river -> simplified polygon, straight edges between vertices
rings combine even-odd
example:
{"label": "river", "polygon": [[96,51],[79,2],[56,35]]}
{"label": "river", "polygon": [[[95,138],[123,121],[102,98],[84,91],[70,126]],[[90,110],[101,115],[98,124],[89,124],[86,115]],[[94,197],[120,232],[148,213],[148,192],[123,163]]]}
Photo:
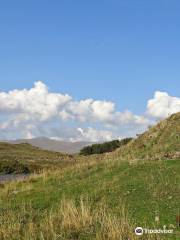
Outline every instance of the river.
{"label": "river", "polygon": [[3,174],[5,175],[0,175],[0,183],[3,183],[9,181],[19,180],[23,180],[29,176],[29,174]]}

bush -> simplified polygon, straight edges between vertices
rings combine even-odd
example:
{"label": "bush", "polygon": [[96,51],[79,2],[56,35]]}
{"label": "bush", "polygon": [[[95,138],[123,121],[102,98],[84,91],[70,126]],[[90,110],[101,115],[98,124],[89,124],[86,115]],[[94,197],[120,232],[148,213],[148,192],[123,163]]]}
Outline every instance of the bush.
{"label": "bush", "polygon": [[111,152],[120,147],[126,145],[130,140],[131,142],[132,138],[124,138],[126,139],[118,140],[114,140],[112,141],[99,144],[92,144],[94,145],[84,147],[80,152],[81,155],[86,155],[97,154],[101,154],[107,152]]}
{"label": "bush", "polygon": [[13,160],[10,164],[8,161],[0,161],[0,173],[7,174],[18,173],[22,173],[26,174],[30,172],[30,171],[27,165],[19,162],[19,161],[14,160],[14,162]]}

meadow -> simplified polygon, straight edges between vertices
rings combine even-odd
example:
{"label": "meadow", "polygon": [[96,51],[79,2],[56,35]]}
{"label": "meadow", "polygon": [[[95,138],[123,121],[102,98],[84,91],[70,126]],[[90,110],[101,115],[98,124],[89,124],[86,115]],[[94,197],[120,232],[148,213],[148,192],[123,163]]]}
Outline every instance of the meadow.
{"label": "meadow", "polygon": [[[178,133],[179,129],[179,113],[162,122],[134,140],[121,149],[117,149],[115,152],[88,156],[70,155],[63,155],[39,150],[29,151],[29,146],[25,145],[26,151],[20,145],[21,150],[17,150],[19,146],[13,146],[14,156],[18,156],[17,151],[21,151],[21,163],[28,156],[27,166],[35,163],[46,167],[34,172],[26,179],[12,182],[0,183],[0,239],[5,240],[53,240],[57,239],[70,240],[82,239],[115,240],[155,239],[159,240],[164,239],[180,239],[180,233],[179,228],[176,222],[176,216],[180,214],[180,158],[178,157],[179,137]],[[174,234],[144,234],[141,236],[136,236],[134,230],[137,226],[149,229],[172,229]],[[150,155],[150,145],[153,154],[154,155]],[[3,150],[1,156],[5,156],[5,151]],[[163,136],[169,136],[169,140]],[[61,159],[58,163],[58,158]]]}
{"label": "meadow", "polygon": [[[107,159],[104,161],[92,161],[81,163],[75,165],[64,169],[51,172],[46,171],[42,174],[29,177],[28,180],[5,184],[1,184],[0,201],[0,239],[4,240],[37,239],[137,239],[134,233],[134,228],[140,226],[153,229],[156,228],[163,228],[164,224],[168,228],[174,230],[174,234],[168,236],[152,235],[145,235],[140,239],[177,239],[180,237],[175,218],[179,211],[180,175],[179,176],[180,168],[179,160],[172,160],[127,163],[129,162]],[[156,220],[158,216],[159,221]]]}

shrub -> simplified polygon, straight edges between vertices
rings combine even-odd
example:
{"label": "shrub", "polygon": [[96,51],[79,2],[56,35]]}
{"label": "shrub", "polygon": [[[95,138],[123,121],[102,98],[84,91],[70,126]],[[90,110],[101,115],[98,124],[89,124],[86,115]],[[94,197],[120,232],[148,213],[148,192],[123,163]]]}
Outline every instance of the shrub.
{"label": "shrub", "polygon": [[0,161],[0,173],[6,174],[19,173],[23,173],[25,174],[30,172],[30,171],[27,165],[20,162],[16,160],[13,160],[10,165],[9,162],[4,160],[2,161]]}
{"label": "shrub", "polygon": [[112,141],[99,144],[92,144],[94,145],[84,147],[80,152],[81,155],[87,155],[96,154],[100,154],[108,152],[111,152],[120,147],[126,145],[130,140],[131,142],[132,138],[124,138],[126,139],[118,140],[114,140]]}

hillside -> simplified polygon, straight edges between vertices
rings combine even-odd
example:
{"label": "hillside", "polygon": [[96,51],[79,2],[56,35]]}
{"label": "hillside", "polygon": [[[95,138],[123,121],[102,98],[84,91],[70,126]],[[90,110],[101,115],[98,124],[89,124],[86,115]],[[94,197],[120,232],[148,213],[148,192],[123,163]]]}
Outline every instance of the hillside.
{"label": "hillside", "polygon": [[32,145],[33,146],[38,147],[42,149],[52,151],[64,153],[73,154],[77,153],[84,147],[88,145],[92,144],[92,142],[69,142],[57,140],[51,139],[44,137],[38,137],[40,138],[26,139],[12,140],[8,141],[9,143],[16,144],[27,143]]}
{"label": "hillside", "polygon": [[163,159],[176,159],[180,158],[180,112],[170,116],[170,117],[160,122],[156,125],[152,127],[147,131],[139,136],[135,139],[130,142],[125,146],[117,150],[113,155],[113,156],[118,158],[130,160],[139,159],[149,159],[147,160],[156,159],[154,160]]}
{"label": "hillside", "polygon": [[42,170],[43,169],[54,169],[54,168],[66,166],[74,161],[74,157],[72,155],[64,154],[56,152],[51,152],[46,150],[42,150],[32,146],[31,145],[26,143],[22,144],[12,144],[1,142],[0,143],[0,173],[20,173],[37,172]]}
{"label": "hillside", "polygon": [[[180,232],[176,222],[176,218],[179,213],[180,199],[180,157],[178,157],[179,147],[179,126],[180,114],[178,113],[161,122],[125,146],[112,153],[87,156],[83,157],[76,155],[72,156],[40,150],[27,144],[13,145],[6,145],[0,144],[0,154],[5,158],[13,156],[23,161],[31,162],[31,158],[35,162],[46,163],[57,166],[60,158],[60,164],[67,162],[71,163],[76,160],[76,164],[68,164],[64,167],[51,171],[43,171],[43,173],[31,176],[21,181],[0,184],[0,239],[5,240],[15,240],[19,239],[26,240],[36,239],[55,240],[59,239],[70,240],[74,239],[83,240],[124,240],[128,239],[135,240],[139,239],[146,240],[175,240],[180,239]],[[168,229],[173,230],[173,234],[151,234],[138,237],[134,234],[134,229],[138,226],[150,229],[163,229],[163,225]],[[129,161],[129,160],[141,159],[139,161]]]}
{"label": "hillside", "polygon": [[[95,158],[99,160],[109,158],[129,160],[141,159],[145,160],[156,159],[176,159],[180,158],[180,112],[171,116],[167,119],[160,122],[156,125],[152,127],[147,131],[131,141],[126,145],[122,146],[113,153],[109,153],[99,156],[83,157],[84,161],[91,160]],[[82,159],[82,157],[76,155],[72,155],[49,151],[40,149],[31,145],[27,143],[12,144],[0,142],[0,172],[4,172],[8,173],[13,172],[19,173],[24,172],[37,172],[43,169],[49,168],[52,169],[60,167],[65,166],[74,162],[78,159]]]}
{"label": "hillside", "polygon": [[[180,201],[179,197],[180,187],[180,160],[150,161],[140,161],[131,165],[125,161],[117,161],[112,158],[107,161],[87,161],[78,165],[70,166],[64,169],[31,177],[23,181],[1,185],[0,198],[0,239],[7,240],[15,240],[20,239],[24,240],[37,239],[53,240],[57,239],[76,240],[90,240],[94,239],[101,240],[137,239],[134,233],[135,227],[140,226],[152,229],[161,228],[166,225],[168,229],[173,229],[174,234],[170,235],[144,235],[141,239],[148,240],[179,239],[180,235],[176,223],[176,219],[179,209]],[[155,221],[158,216],[159,222]]]}

